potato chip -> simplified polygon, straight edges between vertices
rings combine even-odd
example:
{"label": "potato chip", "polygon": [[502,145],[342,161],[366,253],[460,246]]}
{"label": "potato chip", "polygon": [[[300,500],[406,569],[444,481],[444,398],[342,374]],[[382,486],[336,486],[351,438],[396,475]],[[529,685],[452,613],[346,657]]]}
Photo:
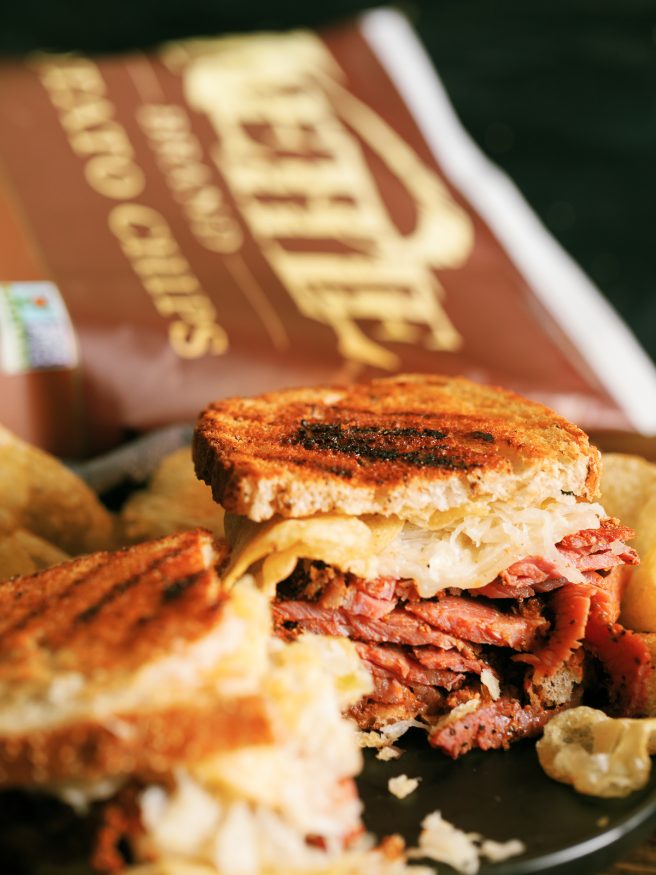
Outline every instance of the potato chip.
{"label": "potato chip", "polygon": [[603,455],[600,484],[601,502],[609,516],[617,518],[626,525],[636,528],[638,524],[638,519],[646,499],[656,491],[656,466],[637,456],[611,453]]}
{"label": "potato chip", "polygon": [[[308,557],[347,570],[352,562],[374,556],[395,538],[403,526],[403,522],[394,517],[365,516],[361,518],[337,514],[321,514],[303,519],[275,519],[264,524],[226,513],[226,535],[233,549],[230,562],[224,573],[224,584],[229,587],[250,568],[262,560],[266,560],[255,575],[260,585],[268,590],[291,572],[298,559]],[[271,554],[280,554],[280,559],[274,558]]]}
{"label": "potato chip", "polygon": [[25,547],[16,540],[13,534],[4,536],[0,536],[0,581],[4,581],[18,575],[28,575],[38,571],[38,566],[29,554]]}
{"label": "potato chip", "polygon": [[650,492],[644,494],[642,506],[639,511],[635,526],[636,536],[633,542],[633,545],[641,557],[646,555],[656,547],[656,484],[654,484]]}
{"label": "potato chip", "polygon": [[640,632],[656,632],[656,546],[642,556],[640,564],[632,571],[629,584],[622,600],[620,622],[627,628]]}
{"label": "potato chip", "polygon": [[656,719],[613,719],[598,710],[583,706],[565,711],[551,719],[545,728],[543,737],[536,745],[539,760],[546,773],[553,779],[570,784],[580,793],[607,798],[623,797],[645,786],[649,778],[651,767],[650,754],[656,753]]}
{"label": "potato chip", "polygon": [[18,575],[28,575],[34,573],[65,561],[70,557],[63,551],[32,533],[20,529],[0,535],[0,582]]}
{"label": "potato chip", "polygon": [[2,499],[0,499],[0,532],[11,532],[15,527],[15,515],[5,508],[1,506]]}
{"label": "potato chip", "polygon": [[36,565],[38,570],[42,570],[66,561],[71,558],[68,554],[54,545],[32,533],[21,529],[19,529],[11,534],[15,542],[21,545],[27,552]]}
{"label": "potato chip", "polygon": [[138,492],[128,500],[121,513],[121,520],[125,537],[131,543],[159,537],[179,531],[201,527],[207,528],[219,538],[224,534],[224,509],[212,499],[210,488],[196,478],[190,448],[184,447],[166,456],[157,469],[147,489]]}
{"label": "potato chip", "polygon": [[621,622],[630,629],[646,632],[656,632],[656,466],[639,457],[619,454],[605,454],[603,458],[601,482],[601,502],[609,515],[634,528],[636,534],[632,544],[638,552],[641,562],[639,566],[631,571],[629,583],[622,604]]}
{"label": "potato chip", "polygon": [[83,481],[52,456],[24,442],[0,425],[0,505],[5,528],[18,528],[27,530],[72,555],[114,547],[114,520],[95,495]]}

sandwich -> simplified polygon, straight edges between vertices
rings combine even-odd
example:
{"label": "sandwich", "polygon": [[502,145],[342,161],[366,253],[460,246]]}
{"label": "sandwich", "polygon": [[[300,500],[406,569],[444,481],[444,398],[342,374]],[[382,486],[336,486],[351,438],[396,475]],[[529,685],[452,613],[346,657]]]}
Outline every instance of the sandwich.
{"label": "sandwich", "polygon": [[[17,791],[28,799],[58,799],[90,834],[89,851],[94,872],[186,872],[237,875],[330,869],[331,861],[342,859],[346,847],[361,834],[360,805],[353,778],[362,764],[355,728],[340,715],[371,686],[351,643],[308,635],[288,644],[271,636],[270,606],[265,596],[245,579],[229,594],[215,572],[227,552],[206,530],[193,530],[115,552],[91,554],[32,575],[0,583],[0,786],[15,812]],[[21,871],[16,854],[11,852],[11,871]],[[47,848],[52,860],[60,842]]]}
{"label": "sandwich", "polygon": [[633,534],[597,502],[600,456],[580,429],[547,408],[503,389],[476,384],[464,378],[407,374],[348,387],[317,387],[218,401],[202,412],[195,431],[193,453],[197,473],[226,511],[225,528],[231,550],[221,573],[227,587],[249,572],[272,599],[276,633],[287,641],[305,632],[351,638],[375,685],[349,711],[363,730],[395,732],[417,725],[426,729],[431,744],[454,758],[474,748],[504,748],[517,739],[538,734],[551,716],[586,699],[625,716],[644,712],[651,665],[645,642],[618,624],[619,605],[629,568],[639,560],[627,542]]}

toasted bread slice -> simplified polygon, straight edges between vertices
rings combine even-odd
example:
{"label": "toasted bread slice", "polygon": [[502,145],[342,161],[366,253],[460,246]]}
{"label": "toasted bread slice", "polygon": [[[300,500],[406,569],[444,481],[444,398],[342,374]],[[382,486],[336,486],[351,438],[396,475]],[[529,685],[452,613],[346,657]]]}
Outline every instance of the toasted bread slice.
{"label": "toasted bread slice", "polygon": [[205,703],[188,703],[184,706],[122,713],[114,718],[77,722],[30,732],[0,735],[0,786],[32,786],[94,781],[110,776],[138,775],[151,777],[168,774],[174,766],[201,761],[216,754],[250,745],[266,744],[274,741],[277,730],[268,704],[260,695],[250,695],[227,699],[210,699]]}
{"label": "toasted bread slice", "polygon": [[184,534],[170,536],[116,552],[90,554],[28,577],[15,578],[0,585],[0,683],[19,683],[40,682],[63,671],[76,672],[87,677],[95,676],[99,671],[132,672],[152,660],[169,653],[177,642],[197,639],[215,627],[226,599],[213,568],[216,558],[211,534],[197,530]]}
{"label": "toasted bread slice", "polygon": [[348,387],[324,387],[283,391],[249,399],[233,398],[211,404],[201,415],[195,432],[193,452],[198,476],[212,487],[213,497],[230,511],[260,522],[273,516],[302,517],[321,512],[338,512],[355,515],[374,513],[412,519],[461,506],[475,499],[526,499],[527,505],[568,492],[587,500],[595,495],[599,476],[599,454],[581,430],[547,408],[499,388],[478,385],[466,379],[428,375],[404,375]]}
{"label": "toasted bread slice", "polygon": [[216,548],[209,532],[197,529],[113,553],[92,554],[28,577],[15,578],[0,585],[0,784],[8,785],[91,779],[107,774],[161,771],[177,762],[236,745],[238,727],[243,739],[269,741],[272,729],[265,704],[253,696],[265,657],[270,622],[264,598],[245,587],[229,598],[220,584],[214,566],[225,558],[226,546]]}

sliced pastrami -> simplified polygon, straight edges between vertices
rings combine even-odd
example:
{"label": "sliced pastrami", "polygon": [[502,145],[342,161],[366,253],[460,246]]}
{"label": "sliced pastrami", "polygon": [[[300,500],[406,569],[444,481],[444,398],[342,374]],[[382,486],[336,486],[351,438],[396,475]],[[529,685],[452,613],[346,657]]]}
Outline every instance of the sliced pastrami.
{"label": "sliced pastrami", "polygon": [[468,641],[506,647],[522,651],[532,650],[548,628],[548,621],[542,616],[526,617],[504,612],[493,606],[478,600],[454,596],[447,596],[433,601],[424,601],[407,605],[406,609],[438,629]]}
{"label": "sliced pastrami", "polygon": [[540,732],[544,725],[557,711],[544,709],[534,705],[523,706],[515,699],[503,696],[495,701],[483,700],[475,710],[467,711],[460,717],[448,716],[439,721],[429,734],[429,743],[454,759],[468,752],[475,747],[485,750],[502,748],[507,749],[512,742],[520,738],[536,736]]}
{"label": "sliced pastrami", "polygon": [[524,653],[516,655],[513,659],[534,666],[533,678],[538,684],[545,678],[551,677],[567,662],[574,650],[581,647],[588,619],[593,588],[585,585],[567,584],[551,595],[549,604],[554,616],[553,628],[545,646],[533,653]]}
{"label": "sliced pastrami", "polygon": [[448,690],[452,690],[463,683],[464,679],[463,673],[446,669],[431,669],[427,668],[405,650],[393,645],[376,645],[364,643],[357,643],[356,648],[359,656],[364,660],[381,668],[408,685],[417,684],[440,687]]}
{"label": "sliced pastrami", "polygon": [[366,618],[376,620],[381,618],[392,612],[396,606],[396,600],[392,599],[383,599],[373,597],[366,592],[356,587],[351,587],[341,604],[342,609],[350,614],[356,614]]}
{"label": "sliced pastrami", "polygon": [[[558,544],[559,549],[574,551],[580,553],[586,553],[595,551],[601,548],[604,549],[613,543],[632,539],[635,535],[634,530],[627,526],[620,524],[618,520],[613,518],[604,518],[598,528],[584,529],[564,537]],[[630,553],[635,552],[630,548],[625,548]]]}
{"label": "sliced pastrami", "polygon": [[600,590],[592,596],[590,613],[585,633],[585,645],[591,649],[598,658],[607,674],[610,682],[610,699],[618,713],[624,716],[641,716],[645,714],[648,680],[652,670],[651,654],[643,638],[610,619],[614,612],[613,596],[606,591]]}
{"label": "sliced pastrami", "polygon": [[472,673],[480,675],[483,670],[490,667],[486,662],[480,659],[469,657],[455,650],[445,650],[433,647],[417,647],[412,649],[415,657],[424,667],[431,669],[444,669],[464,673]]}
{"label": "sliced pastrami", "polygon": [[604,519],[598,529],[587,529],[565,537],[556,546],[556,553],[553,557],[535,556],[526,557],[508,567],[492,582],[481,588],[471,591],[473,595],[495,598],[527,598],[535,594],[548,592],[570,582],[580,582],[580,574],[595,571],[607,571],[617,566],[638,564],[638,557],[634,550],[622,542],[634,536],[633,530],[610,519]]}
{"label": "sliced pastrami", "polygon": [[358,640],[409,645],[414,646],[430,645],[445,649],[455,649],[472,657],[476,649],[470,644],[455,637],[439,631],[427,623],[401,609],[397,609],[375,621],[360,615],[348,614],[343,610],[330,610],[319,607],[313,603],[298,601],[279,601],[273,603],[272,609],[275,625],[284,628],[285,624],[298,623],[302,629],[313,633],[348,637]]}

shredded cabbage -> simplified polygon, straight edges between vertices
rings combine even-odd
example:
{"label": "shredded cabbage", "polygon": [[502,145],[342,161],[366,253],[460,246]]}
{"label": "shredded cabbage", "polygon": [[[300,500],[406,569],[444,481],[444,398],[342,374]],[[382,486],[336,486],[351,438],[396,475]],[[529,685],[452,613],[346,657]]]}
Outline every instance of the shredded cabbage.
{"label": "shredded cabbage", "polygon": [[268,590],[290,573],[298,559],[318,560],[365,578],[384,576],[414,580],[421,597],[427,598],[448,587],[472,589],[484,586],[516,561],[531,555],[547,557],[562,568],[562,575],[574,582],[582,582],[582,575],[560,556],[554,545],[565,536],[587,528],[598,528],[605,514],[602,505],[577,501],[573,495],[563,495],[534,507],[508,501],[468,504],[457,513],[453,510],[443,514],[434,514],[428,528],[394,518],[368,516],[360,518],[329,514],[296,520],[278,519],[260,525],[244,518],[231,518],[233,551],[227,577],[228,581],[264,560],[256,576],[261,586]]}
{"label": "shredded cabbage", "polygon": [[[414,579],[420,597],[432,597],[437,591],[450,587],[473,589],[484,586],[514,562],[531,555],[545,556],[563,564],[554,545],[566,535],[587,528],[598,528],[605,511],[599,504],[580,503],[572,496],[565,495],[559,501],[551,501],[540,507],[514,507],[506,503],[486,506],[481,513],[470,513],[463,519],[451,522],[436,532],[407,523],[397,538],[378,555],[376,566],[377,575]],[[355,573],[360,574],[360,565],[357,561],[348,568]]]}

